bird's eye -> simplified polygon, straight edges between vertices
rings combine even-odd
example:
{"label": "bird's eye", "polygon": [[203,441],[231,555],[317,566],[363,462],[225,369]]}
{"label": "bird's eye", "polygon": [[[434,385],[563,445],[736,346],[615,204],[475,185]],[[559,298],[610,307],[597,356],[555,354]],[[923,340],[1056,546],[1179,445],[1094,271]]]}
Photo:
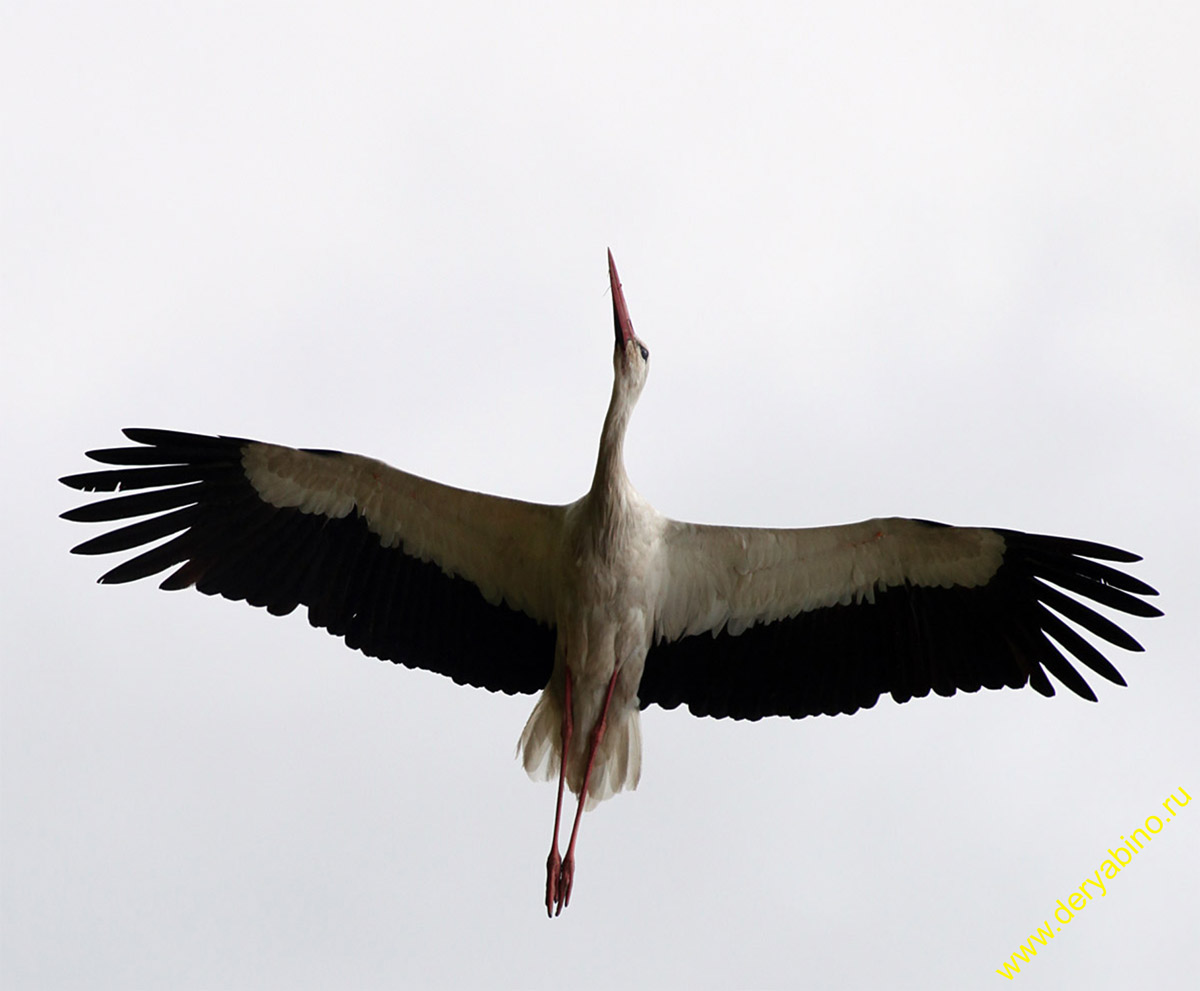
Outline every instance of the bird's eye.
{"label": "bird's eye", "polygon": [[649,352],[646,346],[642,344],[639,344],[639,348],[641,356],[644,361],[648,361],[649,356]]}

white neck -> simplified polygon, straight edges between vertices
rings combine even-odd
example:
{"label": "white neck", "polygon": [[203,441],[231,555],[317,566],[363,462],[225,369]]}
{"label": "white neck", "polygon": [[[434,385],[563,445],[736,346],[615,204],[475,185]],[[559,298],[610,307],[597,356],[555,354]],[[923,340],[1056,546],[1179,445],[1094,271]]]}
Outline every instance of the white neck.
{"label": "white neck", "polygon": [[623,448],[624,438],[634,403],[622,380],[619,376],[614,381],[612,394],[602,430],[595,475],[593,481],[592,490],[595,494],[601,489],[626,480],[623,458]]}

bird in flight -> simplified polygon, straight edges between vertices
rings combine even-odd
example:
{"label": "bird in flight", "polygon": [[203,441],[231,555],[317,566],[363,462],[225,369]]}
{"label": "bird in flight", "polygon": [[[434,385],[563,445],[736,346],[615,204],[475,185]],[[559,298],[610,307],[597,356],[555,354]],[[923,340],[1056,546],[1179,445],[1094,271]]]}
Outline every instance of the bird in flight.
{"label": "bird in flight", "polygon": [[[1071,660],[1118,684],[1126,684],[1114,666],[1077,627],[1117,647],[1140,652],[1138,641],[1081,599],[1137,616],[1157,616],[1152,587],[1105,562],[1131,563],[1138,555],[1084,540],[898,518],[795,530],[698,525],[663,517],[637,493],[627,475],[621,450],[631,414],[648,377],[650,352],[634,331],[611,251],[608,260],[615,331],[613,387],[590,490],[571,505],[536,504],[449,487],[357,454],[155,429],[125,429],[133,445],[90,451],[89,458],[114,467],[61,478],[74,490],[123,493],[63,513],[70,521],[107,522],[140,518],[75,546],[75,554],[104,554],[151,546],[102,575],[101,583],[124,583],[173,569],[160,586],[221,595],[284,615],[303,605],[311,621],[368,655],[450,676],[455,682],[507,693],[540,693],[518,747],[530,775],[558,780],[554,832],[546,869],[545,908],[555,916],[570,902],[583,809],[637,784],[641,773],[640,709],[686,705],[695,715],[741,719],[847,714],[873,706],[885,692],[898,702],[928,695],[1025,686],[1053,696],[1051,677],[1087,700],[1097,699]],[[565,852],[559,853],[565,789],[579,796]]]}

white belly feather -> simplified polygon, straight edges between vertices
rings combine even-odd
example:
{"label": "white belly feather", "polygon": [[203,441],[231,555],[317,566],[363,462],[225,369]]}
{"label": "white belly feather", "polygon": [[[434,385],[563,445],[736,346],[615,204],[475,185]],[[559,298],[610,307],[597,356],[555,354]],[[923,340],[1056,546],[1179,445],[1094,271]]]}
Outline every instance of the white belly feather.
{"label": "white belly feather", "polygon": [[565,606],[558,616],[554,672],[526,724],[517,747],[528,775],[546,780],[558,776],[562,759],[562,722],[567,670],[571,672],[573,729],[566,766],[566,784],[574,794],[581,791],[594,729],[601,715],[614,668],[619,670],[609,706],[605,733],[595,759],[586,802],[589,808],[623,790],[637,788],[641,770],[641,743],[638,690],[654,627],[653,607],[662,570],[662,518],[631,492],[616,525],[601,526],[583,499],[567,515],[576,528],[571,559],[563,562],[561,603]]}

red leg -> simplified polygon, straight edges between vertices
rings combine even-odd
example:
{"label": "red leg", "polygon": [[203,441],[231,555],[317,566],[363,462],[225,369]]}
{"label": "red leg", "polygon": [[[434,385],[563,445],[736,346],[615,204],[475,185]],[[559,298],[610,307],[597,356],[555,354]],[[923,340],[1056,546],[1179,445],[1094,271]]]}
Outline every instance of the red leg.
{"label": "red leg", "polygon": [[548,918],[554,914],[554,907],[559,904],[559,894],[561,867],[561,861],[558,849],[558,843],[565,782],[565,774],[570,742],[573,729],[572,696],[572,681],[570,671],[566,670],[565,675],[564,710],[562,724],[562,754],[559,777],[554,830],[551,849],[547,862],[546,903]]}
{"label": "red leg", "polygon": [[603,739],[607,724],[607,716],[619,671],[617,666],[611,676],[603,706],[592,735],[587,763],[582,787],[579,794],[578,804],[571,835],[565,857],[562,862],[558,887],[558,906],[554,915],[561,913],[562,908],[568,906],[573,883],[575,847],[596,754]]}

